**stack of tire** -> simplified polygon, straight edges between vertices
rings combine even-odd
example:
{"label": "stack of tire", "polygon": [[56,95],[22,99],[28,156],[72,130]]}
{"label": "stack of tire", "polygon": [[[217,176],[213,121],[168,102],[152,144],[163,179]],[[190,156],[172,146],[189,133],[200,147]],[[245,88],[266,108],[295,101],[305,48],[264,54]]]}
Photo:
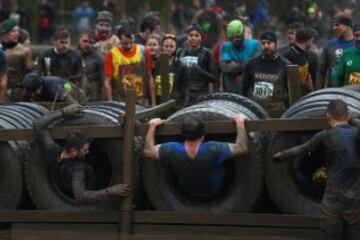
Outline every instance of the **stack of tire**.
{"label": "stack of tire", "polygon": [[[324,182],[315,182],[313,178],[314,173],[321,167],[324,166],[324,153],[319,151],[312,154],[298,157],[294,159],[290,159],[283,163],[275,163],[270,159],[275,153],[293,146],[303,143],[315,134],[317,131],[302,131],[300,132],[288,132],[278,133],[273,136],[269,142],[267,152],[266,177],[266,182],[271,198],[282,212],[293,214],[317,214],[320,210],[320,204],[325,184]],[[281,117],[282,118],[324,117],[326,113],[326,108],[330,100],[340,99],[346,102],[352,115],[355,116],[360,116],[360,93],[349,90],[337,88],[330,88],[317,91],[310,94],[301,99],[289,108]]]}
{"label": "stack of tire", "polygon": [[[26,186],[32,201],[37,209],[64,209],[69,210],[103,208],[119,208],[119,203],[115,201],[107,202],[102,205],[92,205],[80,204],[71,197],[63,193],[57,186],[49,169],[49,161],[56,161],[56,159],[48,159],[38,144],[33,144],[25,165],[25,178]],[[122,157],[122,139],[111,138],[94,139],[91,145],[90,152],[86,159],[95,171],[96,179],[93,189],[95,190],[104,188],[110,185],[124,181],[122,180],[122,168],[123,164]],[[57,126],[72,126],[95,125],[112,125],[118,123],[119,116],[124,115],[125,104],[120,102],[94,102],[85,107],[80,116],[73,118],[64,118],[54,123],[52,127]],[[136,161],[139,159],[142,142],[141,138],[135,138],[135,150]],[[134,176],[136,180],[139,179],[138,172],[139,163],[136,167]],[[137,107],[137,110],[142,110],[142,107]]]}
{"label": "stack of tire", "polygon": [[[26,154],[30,147],[28,141],[10,141],[6,142],[0,142],[0,198],[0,209],[4,209],[8,210],[15,209],[22,207],[25,203],[26,196],[25,191],[25,186],[23,176],[23,170]],[[46,108],[32,103],[14,103],[12,104],[0,106],[0,129],[31,129],[33,126],[32,122],[45,115],[48,111]]]}
{"label": "stack of tire", "polygon": [[[264,135],[260,133],[250,133],[249,146],[249,153],[245,156],[237,156],[224,162],[225,177],[224,180],[225,183],[219,193],[214,196],[198,199],[185,193],[177,183],[165,170],[161,162],[159,161],[144,160],[143,167],[143,180],[145,189],[148,197],[154,208],[158,210],[162,210],[186,212],[196,211],[219,212],[251,212],[253,209],[263,190],[263,169]],[[206,121],[223,120],[230,120],[235,114],[242,113],[251,120],[265,119],[269,116],[258,104],[246,98],[239,95],[227,93],[216,93],[201,98],[194,104],[186,108],[180,110],[167,118],[167,122],[181,122],[185,117],[192,116],[198,116]],[[206,140],[235,141],[235,136],[218,135],[216,136],[207,136]]]}

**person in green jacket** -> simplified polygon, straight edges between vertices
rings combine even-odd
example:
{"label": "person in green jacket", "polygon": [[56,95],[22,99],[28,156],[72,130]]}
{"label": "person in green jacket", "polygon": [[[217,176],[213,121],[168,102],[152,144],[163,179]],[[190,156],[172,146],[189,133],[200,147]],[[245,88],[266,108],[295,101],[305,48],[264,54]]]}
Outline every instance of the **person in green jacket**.
{"label": "person in green jacket", "polygon": [[360,84],[360,24],[358,24],[353,27],[355,46],[344,51],[342,56],[338,65],[338,70],[336,76],[335,87],[341,87],[339,86],[349,85]]}

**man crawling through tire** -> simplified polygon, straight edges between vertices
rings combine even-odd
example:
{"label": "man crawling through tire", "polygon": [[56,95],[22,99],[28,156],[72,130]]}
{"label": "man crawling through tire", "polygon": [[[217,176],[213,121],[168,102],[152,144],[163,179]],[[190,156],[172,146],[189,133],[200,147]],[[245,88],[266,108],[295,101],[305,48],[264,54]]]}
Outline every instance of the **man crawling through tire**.
{"label": "man crawling through tire", "polygon": [[[360,139],[359,130],[349,124],[351,117],[347,105],[344,101],[338,99],[330,101],[327,107],[327,116],[331,129],[324,130],[318,133],[305,143],[277,153],[273,157],[273,161],[281,161],[289,159],[293,157],[311,153],[319,149],[325,150],[325,166],[327,170],[327,182],[321,205],[321,211],[322,217],[320,225],[323,235],[322,240],[351,240],[355,239],[353,233],[355,225],[358,221],[360,214],[360,153],[359,149]],[[352,124],[359,125],[358,121],[352,120]]]}
{"label": "man crawling through tire", "polygon": [[65,143],[63,147],[54,141],[49,132],[48,126],[61,118],[73,116],[81,111],[82,106],[78,104],[72,104],[62,109],[50,113],[34,123],[34,128],[37,139],[50,161],[49,166],[57,186],[67,195],[72,197],[80,204],[89,204],[97,202],[102,202],[110,198],[117,196],[127,196],[130,189],[126,184],[117,184],[104,189],[95,191],[87,189],[89,183],[93,180],[95,175],[94,171],[88,163],[86,163],[85,158],[88,153],[92,137],[83,132],[72,132],[66,136]]}
{"label": "man crawling through tire", "polygon": [[222,142],[212,141],[204,142],[205,122],[201,119],[193,116],[187,117],[183,120],[181,132],[185,139],[184,143],[171,142],[155,145],[155,133],[156,127],[164,123],[166,121],[159,118],[154,118],[149,121],[149,126],[145,142],[144,153],[145,156],[152,159],[161,160],[168,171],[174,174],[180,186],[188,195],[198,198],[204,198],[215,195],[222,188],[224,177],[223,162],[227,159],[236,154],[246,153],[248,150],[248,139],[244,124],[246,117],[240,114],[233,117],[237,128],[237,137],[235,143]]}

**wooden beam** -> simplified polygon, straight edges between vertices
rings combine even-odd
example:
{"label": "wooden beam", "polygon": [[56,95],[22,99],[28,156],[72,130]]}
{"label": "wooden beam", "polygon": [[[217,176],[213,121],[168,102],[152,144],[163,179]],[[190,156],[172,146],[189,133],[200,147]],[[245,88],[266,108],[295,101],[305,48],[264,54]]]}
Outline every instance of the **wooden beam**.
{"label": "wooden beam", "polygon": [[[133,154],[135,131],[136,124],[135,113],[136,97],[136,93],[135,89],[127,89],[126,94],[125,122],[124,127],[124,133],[123,156],[123,162],[124,162],[122,170],[123,176],[123,182],[132,188],[134,186],[133,181],[133,163],[134,159]],[[134,194],[133,190],[130,190],[129,194],[126,198],[122,200],[122,211],[120,215],[119,222],[119,227],[121,234],[123,238],[127,238],[131,235],[132,231],[133,198]]]}
{"label": "wooden beam", "polygon": [[[134,211],[133,223],[138,224],[180,224],[203,225],[209,225],[236,226],[240,225],[247,226],[254,226],[258,225],[267,226],[285,226],[309,228],[318,226],[320,217],[316,216],[268,214],[259,214],[215,213],[187,213],[158,211]],[[43,223],[47,222],[58,223],[117,223],[119,211],[86,211],[36,210],[18,210],[16,211],[0,211],[0,222],[13,223]]]}
{"label": "wooden beam", "polygon": [[[136,112],[136,119],[138,120],[149,119],[155,117],[165,117],[172,113],[175,109],[176,106],[175,103],[177,101],[173,100],[169,100],[156,106],[152,108],[151,108]],[[125,116],[121,116],[122,118],[123,120]]]}
{"label": "wooden beam", "polygon": [[160,56],[160,67],[161,85],[161,102],[164,102],[169,100],[170,98],[170,89],[169,76],[170,72],[169,65],[169,58],[168,54],[164,53],[161,53]]}
{"label": "wooden beam", "polygon": [[302,97],[302,93],[301,89],[302,87],[300,83],[299,65],[288,65],[287,68],[287,81],[288,93],[289,103],[290,107],[292,105],[298,100]]}
{"label": "wooden beam", "polygon": [[[329,126],[326,118],[299,118],[297,119],[272,119],[249,121],[246,122],[245,125],[248,132],[261,132],[284,131],[295,131],[318,130],[328,128]],[[206,123],[206,129],[205,134],[236,134],[236,129],[235,124],[231,121],[212,121]],[[158,127],[156,134],[158,136],[175,136],[181,134],[181,123],[168,123]],[[148,128],[147,124],[139,124],[136,129],[136,135],[141,136],[145,136]]]}
{"label": "wooden beam", "polygon": [[[283,227],[306,228],[319,228],[320,216],[297,215],[275,214],[255,214],[227,213],[200,213],[202,212],[187,213],[158,211],[134,211],[133,224],[141,224],[188,225],[231,226],[246,226]],[[119,212],[114,210],[110,211],[68,211],[54,210],[50,211],[44,210],[18,210],[14,211],[0,211],[0,222],[3,223],[117,223]],[[359,223],[356,228],[360,229]]]}
{"label": "wooden beam", "polygon": [[[68,133],[72,132],[75,129],[86,132],[97,138],[117,138],[123,136],[123,128],[119,125],[88,125],[84,126],[67,126],[57,127],[50,129],[51,134],[54,139],[64,139]],[[12,140],[16,141],[21,140],[34,140],[34,133],[33,129],[0,129],[0,141],[7,141]]]}
{"label": "wooden beam", "polygon": [[[246,121],[246,128],[248,132],[262,132],[285,131],[296,131],[321,130],[329,127],[326,118],[298,118],[294,119],[270,119]],[[86,132],[97,138],[120,138],[124,136],[124,127],[118,124],[114,125],[97,125],[75,126],[65,126],[52,128],[50,131],[54,139],[61,139],[65,138],[67,134],[75,129]],[[0,141],[17,140],[33,140],[34,134],[32,129],[0,129]],[[236,134],[235,124],[231,121],[211,121],[207,123],[206,134]],[[156,133],[157,136],[175,136],[180,135],[181,123],[166,123],[166,124],[159,126]],[[136,129],[135,136],[145,136],[147,131],[148,125],[146,124],[137,124]]]}

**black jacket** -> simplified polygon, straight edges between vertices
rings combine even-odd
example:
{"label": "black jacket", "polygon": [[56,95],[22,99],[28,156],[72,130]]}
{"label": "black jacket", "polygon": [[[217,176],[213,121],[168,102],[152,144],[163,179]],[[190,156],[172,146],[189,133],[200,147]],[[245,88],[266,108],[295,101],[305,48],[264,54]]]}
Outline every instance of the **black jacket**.
{"label": "black jacket", "polygon": [[82,59],[75,50],[70,49],[67,53],[63,54],[59,54],[54,48],[45,51],[39,60],[39,74],[45,76],[57,76],[66,79],[79,86],[81,86],[80,82],[82,77],[83,69]]}
{"label": "black jacket", "polygon": [[[309,73],[311,77],[313,85],[314,86],[315,86],[318,69],[318,62],[317,57],[315,53],[311,51],[306,51],[302,49],[295,44],[291,47],[289,51],[284,54],[283,56],[287,59],[293,64],[299,65],[300,75],[304,76],[308,74]],[[303,90],[304,94],[306,94],[310,91],[304,86]],[[301,82],[305,81],[304,79],[300,79]],[[299,77],[302,78],[304,77]]]}
{"label": "black jacket", "polygon": [[174,98],[180,101],[180,105],[186,105],[192,102],[197,97],[203,95],[208,94],[209,88],[209,83],[212,83],[216,81],[216,70],[212,56],[209,50],[205,47],[201,47],[193,52],[188,48],[181,49],[177,52],[174,65],[175,73],[173,93]]}
{"label": "black jacket", "polygon": [[285,110],[288,104],[287,81],[287,66],[291,63],[279,55],[273,60],[266,59],[261,55],[250,60],[246,65],[244,69],[243,78],[241,82],[241,94],[254,100],[268,110]]}

